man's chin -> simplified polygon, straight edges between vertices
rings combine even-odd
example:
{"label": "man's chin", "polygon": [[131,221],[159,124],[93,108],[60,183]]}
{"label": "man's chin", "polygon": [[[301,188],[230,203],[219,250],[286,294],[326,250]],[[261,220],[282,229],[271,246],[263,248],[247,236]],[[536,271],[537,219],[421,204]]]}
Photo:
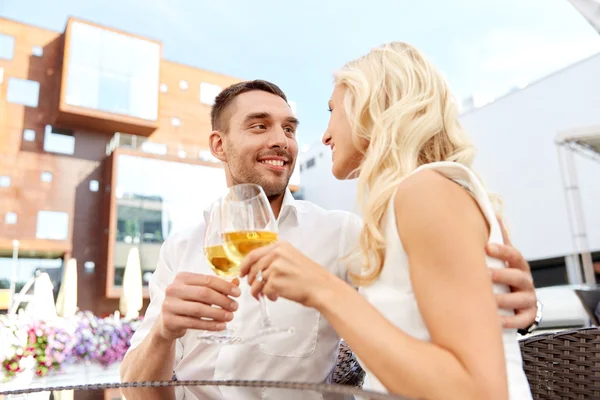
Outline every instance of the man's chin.
{"label": "man's chin", "polygon": [[271,183],[273,182],[266,183],[265,181],[265,183],[261,185],[267,196],[267,197],[272,198],[278,197],[284,194],[288,186],[288,182],[280,183]]}

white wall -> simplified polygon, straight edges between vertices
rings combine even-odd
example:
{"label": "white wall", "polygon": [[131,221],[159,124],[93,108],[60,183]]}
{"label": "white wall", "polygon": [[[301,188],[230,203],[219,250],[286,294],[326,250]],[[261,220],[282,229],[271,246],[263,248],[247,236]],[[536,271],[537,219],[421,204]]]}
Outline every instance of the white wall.
{"label": "white wall", "polygon": [[[529,260],[541,259],[566,255],[573,250],[563,188],[560,173],[555,138],[558,132],[585,126],[600,124],[600,55],[596,55],[481,108],[472,110],[461,116],[461,121],[473,139],[478,150],[475,167],[483,176],[489,189],[503,196],[505,203],[505,215],[515,244]],[[355,182],[338,182],[330,175],[331,163],[329,150],[320,145],[304,155],[304,165],[311,155],[316,155],[316,166],[309,169],[303,166],[302,181],[305,198],[327,208],[354,210]],[[600,250],[600,164],[576,155],[578,172],[587,230],[592,250]],[[322,149],[324,157],[317,157]]]}
{"label": "white wall", "polygon": [[[301,185],[305,199],[313,202],[326,209],[337,209],[356,212],[360,214],[355,206],[356,202],[356,181],[340,181],[334,178],[331,171],[332,164],[331,153],[329,148],[319,143],[312,146],[307,152],[303,153],[301,158],[302,162]],[[313,167],[307,168],[307,162],[314,157],[315,163]]]}

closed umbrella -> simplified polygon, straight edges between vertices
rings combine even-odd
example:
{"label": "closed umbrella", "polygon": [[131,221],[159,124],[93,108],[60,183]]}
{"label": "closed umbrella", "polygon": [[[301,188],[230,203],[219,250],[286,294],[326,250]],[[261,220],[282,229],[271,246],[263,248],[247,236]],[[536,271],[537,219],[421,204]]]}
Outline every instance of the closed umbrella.
{"label": "closed umbrella", "polygon": [[129,251],[123,279],[122,293],[120,299],[120,312],[127,319],[134,319],[139,316],[139,312],[143,305],[143,298],[142,277],[139,250],[137,246],[133,246]]}
{"label": "closed umbrella", "polygon": [[26,314],[33,320],[39,320],[48,321],[57,318],[53,292],[53,285],[48,274],[44,272],[39,274],[35,279],[34,284],[34,293],[26,308]]}
{"label": "closed umbrella", "polygon": [[60,290],[57,298],[56,311],[59,316],[66,318],[74,316],[77,311],[77,299],[78,291],[77,287],[78,283],[77,268],[77,263],[76,259],[72,258],[68,260],[68,261],[64,270]]}

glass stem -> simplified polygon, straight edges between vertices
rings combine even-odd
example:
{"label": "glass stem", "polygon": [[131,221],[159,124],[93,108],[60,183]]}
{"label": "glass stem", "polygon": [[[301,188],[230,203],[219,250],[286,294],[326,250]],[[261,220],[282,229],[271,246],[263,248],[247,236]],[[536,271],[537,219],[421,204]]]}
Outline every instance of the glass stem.
{"label": "glass stem", "polygon": [[264,295],[260,294],[259,296],[259,300],[261,307],[261,324],[263,328],[266,328],[271,327],[272,323],[268,312],[266,299],[265,299]]}

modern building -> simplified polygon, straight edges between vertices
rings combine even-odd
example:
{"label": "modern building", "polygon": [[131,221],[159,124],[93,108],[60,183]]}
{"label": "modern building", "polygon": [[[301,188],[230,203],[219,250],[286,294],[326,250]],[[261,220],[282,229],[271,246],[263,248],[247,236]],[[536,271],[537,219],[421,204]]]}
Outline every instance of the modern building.
{"label": "modern building", "polygon": [[[57,293],[60,283],[62,266],[69,257],[77,259],[79,307],[102,315],[118,308],[123,272],[129,251],[134,246],[139,248],[143,272],[151,272],[155,268],[161,244],[168,235],[198,221],[204,209],[225,186],[221,165],[213,159],[206,146],[210,128],[210,106],[222,88],[239,81],[235,78],[162,59],[162,45],[159,41],[134,35],[74,18],[69,19],[63,32],[55,32],[0,18],[0,304],[0,309],[7,307],[7,288],[16,264],[17,290],[39,270],[49,271]],[[293,178],[292,191],[297,188],[299,172]],[[144,285],[150,274],[143,273]]]}
{"label": "modern building", "polygon": [[[470,107],[461,114],[460,121],[474,141],[478,153],[474,167],[480,172],[490,190],[501,195],[505,203],[504,213],[514,244],[521,250],[532,266],[535,282],[538,287],[583,282],[586,274],[576,266],[595,263],[596,273],[600,272],[600,115],[597,109],[600,99],[600,53],[579,62],[479,108]],[[343,209],[356,212],[356,181],[336,181],[331,174],[331,152],[319,143],[304,153],[301,165],[302,192],[305,199],[329,209]]]}

